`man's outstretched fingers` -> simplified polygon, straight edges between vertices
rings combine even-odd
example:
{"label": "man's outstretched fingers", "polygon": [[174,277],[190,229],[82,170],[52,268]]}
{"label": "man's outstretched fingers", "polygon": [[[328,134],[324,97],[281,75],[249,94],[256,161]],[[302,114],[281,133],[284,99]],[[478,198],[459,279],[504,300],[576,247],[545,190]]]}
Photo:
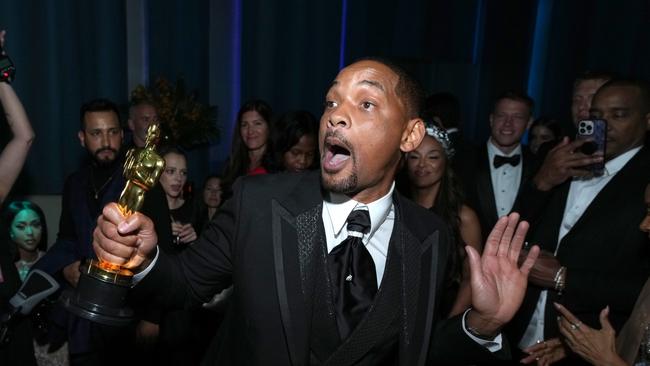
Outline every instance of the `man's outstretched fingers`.
{"label": "man's outstretched fingers", "polygon": [[529,273],[536,261],[538,257],[540,252],[540,248],[536,245],[534,245],[529,251],[527,256],[520,268],[520,270],[524,275],[528,276]]}
{"label": "man's outstretched fingers", "polygon": [[517,227],[519,219],[519,214],[513,212],[507,216],[507,225],[500,239],[497,255],[501,257],[505,257],[508,256],[509,251],[513,236]]}
{"label": "man's outstretched fingers", "polygon": [[485,247],[482,255],[489,256],[496,256],[498,252],[499,248],[499,244],[503,235],[505,230],[508,223],[508,217],[504,216],[499,219],[490,233],[487,239]]}
{"label": "man's outstretched fingers", "polygon": [[518,261],[520,252],[524,242],[529,226],[528,222],[522,220],[517,226],[515,233],[510,245],[509,252],[509,258],[514,261]]}

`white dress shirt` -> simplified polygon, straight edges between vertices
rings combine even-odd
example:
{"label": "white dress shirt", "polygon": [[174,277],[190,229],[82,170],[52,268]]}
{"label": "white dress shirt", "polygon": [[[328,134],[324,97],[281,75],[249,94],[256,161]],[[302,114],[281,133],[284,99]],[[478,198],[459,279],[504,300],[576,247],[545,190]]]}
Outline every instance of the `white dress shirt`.
{"label": "white dress shirt", "polygon": [[[520,144],[510,153],[504,153],[495,146],[491,138],[487,141],[488,161],[490,168],[491,179],[495,201],[496,211],[497,217],[501,217],[509,214],[513,206],[516,199],[521,181],[522,169],[523,162],[522,149]],[[520,162],[515,167],[509,164],[505,164],[496,169],[493,163],[495,155],[510,157],[515,155],[520,154]]]}
{"label": "white dress shirt", "polygon": [[[369,211],[371,222],[371,228],[368,233],[363,236],[362,241],[371,255],[376,269],[377,283],[379,288],[384,273],[390,239],[394,227],[395,215],[392,197],[395,185],[394,181],[391,188],[387,194],[379,199],[368,204],[361,203],[341,194],[330,193],[330,199],[323,202],[322,216],[327,242],[327,248],[328,254],[335,247],[347,238],[347,218],[354,209],[365,209]],[[492,352],[499,351],[502,347],[502,337],[500,333],[493,341],[488,341],[477,338],[467,331],[465,320],[467,312],[462,317],[462,328],[469,337]]]}
{"label": "white dress shirt", "polygon": [[[642,147],[638,147],[628,151],[609,161],[605,165],[604,175],[588,179],[575,179],[571,181],[569,192],[566,200],[565,209],[554,253],[556,256],[560,246],[560,242],[580,218],[594,199],[599,193],[611,180],[632,158]],[[532,345],[538,341],[543,341],[545,337],[544,332],[544,311],[546,307],[547,297],[547,290],[543,290],[540,294],[536,307],[530,322],[522,338],[519,343],[519,347],[523,349]]]}

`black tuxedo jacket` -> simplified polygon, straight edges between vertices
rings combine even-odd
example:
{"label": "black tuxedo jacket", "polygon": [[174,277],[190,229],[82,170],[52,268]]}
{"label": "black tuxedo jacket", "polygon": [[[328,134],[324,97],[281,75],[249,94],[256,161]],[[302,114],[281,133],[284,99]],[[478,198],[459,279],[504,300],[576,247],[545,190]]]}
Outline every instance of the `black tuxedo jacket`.
{"label": "black tuxedo jacket", "polygon": [[[481,226],[483,238],[485,239],[498,220],[490,169],[491,162],[488,161],[488,154],[487,147],[484,143],[483,147],[477,147],[473,153],[465,154],[455,164],[458,173],[463,186],[466,197],[467,204],[475,210],[479,219]],[[534,160],[530,153],[522,148],[522,154],[521,158],[522,170],[522,174],[518,194],[521,192],[521,188],[531,179],[534,174]],[[518,211],[518,197],[513,206],[512,211]]]}
{"label": "black tuxedo jacket", "polygon": [[[639,230],[639,224],[646,215],[644,196],[646,186],[650,180],[650,151],[644,148],[635,155],[609,182],[598,194],[569,232],[562,239],[557,257],[562,265],[567,267],[567,282],[564,294],[558,298],[556,291],[549,291],[545,316],[545,338],[559,336],[556,319],[557,315],[551,301],[561,302],[582,321],[592,327],[600,328],[598,317],[600,311],[606,306],[610,306],[609,318],[617,332],[631,312],[635,301],[650,272],[650,241],[646,233]],[[564,212],[570,185],[570,180],[548,193],[527,189],[522,204],[537,201],[539,216],[529,232],[528,241],[539,245],[552,253],[555,249]],[[540,288],[531,285],[521,308],[510,326],[511,341],[517,342],[528,325],[539,297]]]}
{"label": "black tuxedo jacket", "polygon": [[396,194],[394,200],[396,215],[384,277],[374,304],[364,319],[349,337],[342,342],[332,324],[334,313],[328,310],[328,279],[323,270],[327,255],[322,217],[322,197],[319,172],[300,174],[285,174],[245,177],[236,184],[233,196],[208,225],[200,238],[179,256],[171,257],[161,252],[154,267],[136,288],[140,291],[164,291],[168,307],[207,301],[212,295],[233,283],[231,310],[221,331],[223,341],[217,353],[218,364],[255,365],[379,365],[378,355],[385,355],[381,364],[420,365],[433,360],[435,364],[446,364],[493,357],[488,351],[471,340],[462,330],[460,317],[442,321],[436,310],[442,294],[445,265],[450,246],[443,223],[433,214]]}

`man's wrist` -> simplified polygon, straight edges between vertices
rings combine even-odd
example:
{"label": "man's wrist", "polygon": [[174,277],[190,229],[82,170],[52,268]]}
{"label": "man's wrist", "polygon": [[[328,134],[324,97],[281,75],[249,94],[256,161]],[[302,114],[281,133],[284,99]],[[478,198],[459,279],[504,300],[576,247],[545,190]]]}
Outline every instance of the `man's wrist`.
{"label": "man's wrist", "polygon": [[532,181],[534,188],[538,190],[539,191],[546,192],[552,189],[553,187],[554,186],[548,183],[542,178],[536,175],[533,179]]}
{"label": "man's wrist", "polygon": [[485,340],[493,340],[498,334],[503,324],[499,322],[495,322],[492,318],[485,317],[474,309],[471,308],[467,311],[465,320],[466,330],[475,337]]}

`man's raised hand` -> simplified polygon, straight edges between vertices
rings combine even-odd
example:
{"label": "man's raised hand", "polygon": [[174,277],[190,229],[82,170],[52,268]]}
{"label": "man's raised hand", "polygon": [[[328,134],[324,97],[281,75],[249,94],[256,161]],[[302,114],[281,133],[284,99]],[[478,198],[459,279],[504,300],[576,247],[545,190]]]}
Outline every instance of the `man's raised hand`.
{"label": "man's raised hand", "polygon": [[137,212],[125,218],[116,203],[110,203],[104,207],[102,214],[99,216],[93,238],[93,247],[98,258],[117,265],[132,269],[140,267],[143,263],[147,264],[150,256],[157,244],[157,237],[153,223],[149,218]]}

